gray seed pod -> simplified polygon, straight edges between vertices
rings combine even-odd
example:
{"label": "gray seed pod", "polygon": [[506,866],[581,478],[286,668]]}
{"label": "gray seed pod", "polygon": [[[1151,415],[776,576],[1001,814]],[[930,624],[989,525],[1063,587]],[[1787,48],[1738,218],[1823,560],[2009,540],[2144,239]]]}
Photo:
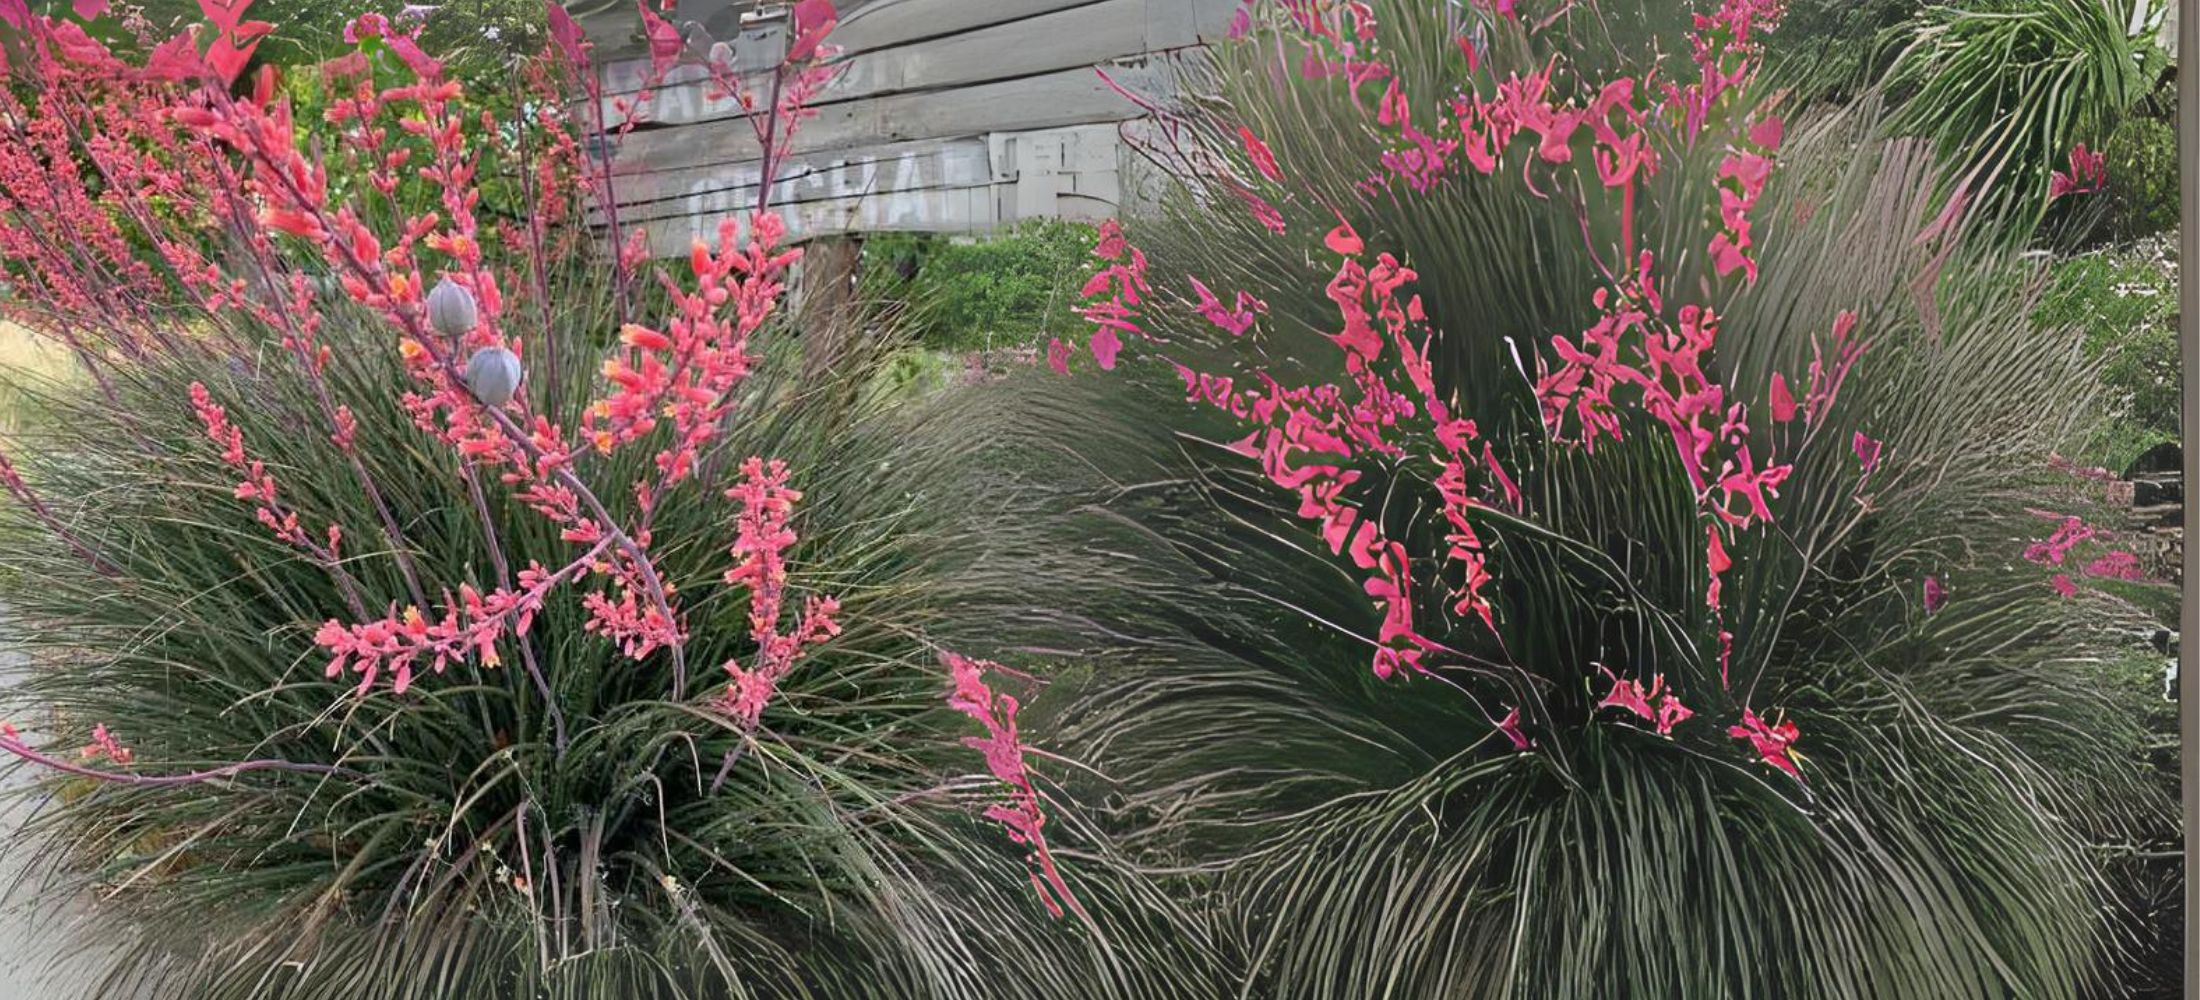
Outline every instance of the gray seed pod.
{"label": "gray seed pod", "polygon": [[478,309],[473,293],[446,275],[428,294],[426,304],[430,324],[439,332],[449,337],[456,337],[474,329],[478,319]]}
{"label": "gray seed pod", "polygon": [[524,374],[520,359],[511,351],[502,347],[488,347],[475,352],[468,361],[465,372],[465,380],[476,397],[485,404],[492,406],[502,406],[513,398]]}

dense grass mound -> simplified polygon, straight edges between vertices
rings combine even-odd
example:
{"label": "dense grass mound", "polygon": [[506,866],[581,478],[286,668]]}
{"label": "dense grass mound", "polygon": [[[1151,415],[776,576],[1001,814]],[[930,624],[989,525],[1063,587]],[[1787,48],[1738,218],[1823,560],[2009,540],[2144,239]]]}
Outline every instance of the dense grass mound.
{"label": "dense grass mound", "polygon": [[[1669,150],[1637,228],[1670,297],[1719,311],[1714,378],[1760,417],[1748,438],[1793,463],[1769,528],[1730,539],[1722,616],[1705,609],[1705,524],[1664,427],[1639,415],[1593,452],[1559,442],[1539,417],[1532,382],[1554,336],[1584,329],[1599,280],[1578,197],[1519,169],[1453,177],[1425,192],[1363,186],[1390,140],[1370,124],[1375,88],[1300,79],[1298,42],[1288,29],[1226,51],[1216,72],[1197,78],[1184,134],[1231,151],[1235,172],[1189,176],[1166,218],[1133,228],[1159,303],[1139,315],[1155,347],[1129,346],[1116,371],[1012,385],[1010,412],[985,425],[1002,464],[1059,497],[1053,524],[1014,534],[1033,570],[1017,601],[1076,610],[1095,669],[1086,703],[1063,714],[1065,740],[1120,789],[1119,832],[1207,899],[1255,997],[2066,996],[2113,988],[2125,944],[2106,912],[2113,845],[2168,806],[2141,777],[2143,691],[2108,663],[2129,646],[2138,612],[2087,576],[2065,598],[2024,552],[2083,496],[2048,460],[2095,422],[2094,378],[2074,332],[2035,329],[2036,268],[1995,247],[1993,223],[1944,206],[1930,149],[1880,140],[1872,106],[1788,125],[1777,176],[1756,207],[1756,281],[1715,274],[1702,248],[1721,147]],[[1417,270],[1438,390],[1477,425],[1522,491],[1517,511],[1485,494],[1495,629],[1424,598],[1414,618],[1445,645],[1428,674],[1376,679],[1367,662],[1384,620],[1361,579],[1293,509],[1298,499],[1228,447],[1247,427],[1184,398],[1175,363],[1239,378],[1343,379],[1325,285],[1335,265],[1314,243],[1338,223]],[[1481,75],[1470,75],[1443,19],[1412,3],[1378,4],[1379,52],[1419,101],[1631,36],[1584,11],[1536,35],[1484,20]],[[1770,375],[1806,367],[1844,310],[1869,346],[1846,387],[1808,430],[1763,419]],[[1359,464],[1358,495],[1414,553],[1435,552],[1433,469],[1411,454]],[[1669,683],[1695,712],[1665,739],[1611,706],[1606,671]],[[1293,193],[1268,196],[1292,235],[1279,238],[1246,205],[1239,125],[1265,141]],[[1800,781],[1765,765],[1730,731],[1746,709],[1799,724]],[[1236,338],[1193,313],[1184,276],[1266,301],[1256,331]],[[1510,705],[1533,749],[1519,753],[1497,728]],[[1860,431],[1883,448],[1867,473],[1853,437]],[[1731,684],[1722,683],[1721,624],[1732,633]],[[1414,575],[1448,579],[1432,557]]]}
{"label": "dense grass mound", "polygon": [[[779,456],[800,472],[792,589],[839,595],[845,627],[788,678],[752,740],[698,700],[672,698],[669,660],[632,662],[585,628],[578,601],[550,602],[528,637],[563,719],[562,751],[544,700],[508,647],[503,666],[425,674],[402,697],[325,676],[310,636],[344,605],[329,576],[255,523],[188,404],[188,384],[204,381],[299,508],[363,530],[377,517],[350,470],[310,425],[311,387],[292,367],[196,350],[132,367],[111,402],[88,385],[45,398],[11,453],[105,572],[11,505],[0,571],[8,641],[33,657],[18,706],[51,706],[63,742],[104,721],[148,775],[268,758],[343,768],[341,775],[262,771],[169,788],[51,779],[59,800],[35,824],[45,866],[113,893],[135,945],[117,959],[110,979],[170,997],[1040,996],[1171,995],[1197,962],[1133,967],[1110,954],[1143,932],[1127,922],[1115,942],[1045,917],[1003,832],[974,814],[987,793],[977,755],[959,742],[975,728],[942,701],[950,682],[923,633],[960,615],[957,590],[942,572],[967,558],[922,491],[953,466],[953,440],[913,410],[897,418],[865,390],[878,361],[851,355],[827,381],[799,386],[769,371],[753,380],[720,453]],[[397,400],[407,384],[377,322],[338,306],[330,313],[331,385],[356,404],[359,451],[430,580],[493,579],[498,565],[569,559],[554,525],[491,492],[488,512],[504,550],[495,553],[450,451],[416,436]],[[744,594],[722,583],[735,506],[703,491],[666,500],[652,545],[690,617],[690,665],[754,658]],[[362,536],[345,564],[367,594],[402,595],[396,562]],[[1116,901],[1098,860],[1075,871],[1084,905],[1104,916]],[[605,305],[565,299],[560,332],[584,337]],[[585,371],[535,372],[534,393],[563,376],[566,400],[585,399]],[[616,483],[649,458],[639,454],[596,471]],[[737,757],[722,788],[711,788],[727,753]]]}

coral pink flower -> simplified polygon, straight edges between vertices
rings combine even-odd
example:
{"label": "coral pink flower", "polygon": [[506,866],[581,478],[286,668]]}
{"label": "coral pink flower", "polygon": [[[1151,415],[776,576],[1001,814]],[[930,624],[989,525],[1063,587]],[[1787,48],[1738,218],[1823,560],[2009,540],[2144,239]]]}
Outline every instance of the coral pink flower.
{"label": "coral pink flower", "polygon": [[1525,735],[1521,727],[1521,713],[1517,707],[1513,707],[1506,716],[1497,723],[1496,727],[1510,742],[1515,751],[1524,752],[1534,748],[1534,741]]}
{"label": "coral pink flower", "polygon": [[1255,135],[1249,127],[1239,126],[1238,133],[1242,144],[1250,160],[1261,175],[1271,181],[1278,182],[1283,181],[1283,176],[1270,148]]}
{"label": "coral pink flower", "polygon": [[1694,714],[1666,686],[1662,675],[1656,675],[1647,689],[1637,680],[1623,680],[1607,668],[1600,668],[1612,682],[1612,689],[1597,707],[1615,707],[1627,711],[1652,724],[1659,735],[1670,735],[1674,727]]}
{"label": "coral pink flower", "polygon": [[679,28],[649,9],[648,3],[636,3],[650,55],[652,80],[662,80],[677,64],[685,48],[685,42]]}
{"label": "coral pink flower", "polygon": [[2086,565],[2083,571],[2087,576],[2128,580],[2137,580],[2143,578],[2136,554],[2122,550],[2113,550],[2102,555]]}
{"label": "coral pink flower", "polygon": [[1237,337],[1246,333],[1256,321],[1257,314],[1266,312],[1266,303],[1241,290],[1237,292],[1233,306],[1225,307],[1218,297],[1197,277],[1188,279],[1199,299],[1194,308],[1201,316],[1219,328]]}
{"label": "coral pink flower", "polygon": [[[134,761],[134,752],[121,744],[113,737],[104,723],[96,724],[91,734],[91,743],[80,752],[80,758],[91,760],[103,757],[117,765],[127,766]],[[5,735],[13,740],[18,736],[11,728]]]}
{"label": "coral pink flower", "polygon": [[1286,223],[1279,210],[1249,189],[1242,186],[1238,186],[1233,189],[1235,193],[1253,215],[1271,234],[1280,236],[1286,233]]}
{"label": "coral pink flower", "polygon": [[1330,231],[1324,238],[1324,244],[1332,252],[1345,257],[1356,256],[1363,252],[1364,243],[1348,222],[1340,220],[1339,225]]}
{"label": "coral pink flower", "polygon": [[797,667],[806,650],[840,633],[838,601],[830,597],[808,598],[792,632],[781,632],[787,577],[785,553],[798,539],[789,522],[801,493],[787,486],[788,470],[784,463],[751,457],[744,461],[740,480],[724,494],[739,505],[735,540],[729,551],[737,563],[723,575],[727,584],[748,588],[751,637],[757,648],[748,667],[730,659],[722,666],[732,681],[716,703],[744,733],[755,729],[768,702],[784,679]]}
{"label": "coral pink flower", "polygon": [[2079,143],[2069,152],[2069,171],[2056,171],[2051,174],[2049,191],[2050,199],[2066,196],[2098,192],[2106,186],[2106,172],[2105,155],[2088,150],[2085,144]]}
{"label": "coral pink flower", "polygon": [[1662,683],[1662,676],[1654,679],[1652,688],[1647,693],[1639,681],[1620,678],[1608,668],[1599,668],[1611,681],[1611,691],[1598,704],[1598,708],[1615,707],[1629,711],[1647,720],[1656,717],[1650,699]]}
{"label": "coral pink flower", "polygon": [[1096,330],[1090,339],[1089,344],[1092,355],[1103,370],[1113,370],[1121,347],[1121,342],[1113,327],[1103,326]]}
{"label": "coral pink flower", "polygon": [[1772,375],[1769,401],[1774,419],[1779,422],[1789,422],[1795,418],[1797,411],[1797,404],[1783,376],[1777,372]]}
{"label": "coral pink flower", "polygon": [[981,752],[991,776],[1008,786],[1008,801],[990,806],[983,815],[1007,827],[1011,841],[1026,848],[1031,882],[1040,899],[1051,914],[1059,919],[1066,907],[1082,916],[1084,912],[1059,872],[1044,836],[1045,815],[1025,762],[1026,749],[1019,736],[1016,719],[1019,703],[1012,695],[994,692],[985,680],[986,673],[1006,671],[1001,665],[942,651],[941,658],[954,680],[948,705],[981,724],[987,732],[983,737],[964,737],[963,744]]}
{"label": "coral pink flower", "polygon": [[1799,737],[1799,728],[1791,721],[1783,720],[1776,725],[1767,725],[1753,710],[1745,709],[1742,723],[1730,727],[1728,732],[1731,737],[1748,741],[1762,761],[1798,779],[1802,776],[1791,747]]}
{"label": "coral pink flower", "polygon": [[1809,368],[1809,386],[1804,404],[1806,422],[1816,424],[1833,404],[1846,378],[1866,349],[1866,345],[1852,339],[1858,316],[1852,311],[1843,311],[1837,315],[1832,331],[1834,357],[1829,361],[1825,356],[1817,339],[1813,337],[1814,358]]}
{"label": "coral pink flower", "polygon": [[1852,448],[1859,460],[1864,472],[1868,474],[1875,470],[1881,456],[1882,443],[1867,436],[1861,431],[1856,431],[1852,439]]}
{"label": "coral pink flower", "polygon": [[[2078,516],[2061,517],[2059,525],[2048,539],[2032,543],[2022,555],[2026,560],[2043,565],[2061,565],[2073,548],[2094,536],[2097,530],[2085,524]],[[2046,515],[2053,518],[2059,515]]]}
{"label": "coral pink flower", "polygon": [[1139,306],[1150,289],[1146,277],[1146,259],[1142,251],[1128,243],[1116,219],[1103,221],[1093,256],[1112,262],[1096,272],[1083,287],[1080,294],[1088,303],[1073,310],[1097,326],[1087,345],[1103,370],[1112,370],[1122,345],[1119,332],[1145,335],[1137,322]]}
{"label": "coral pink flower", "polygon": [[1655,730],[1660,735],[1669,735],[1677,724],[1693,716],[1694,712],[1681,703],[1677,696],[1669,692],[1664,695],[1660,701],[1655,722]]}
{"label": "coral pink flower", "polygon": [[804,62],[820,54],[824,38],[837,26],[837,12],[831,0],[800,0],[795,4],[793,20],[794,39],[786,57],[787,62],[794,63]]}
{"label": "coral pink flower", "polygon": [[1715,612],[1721,608],[1723,574],[1732,568],[1732,561],[1725,548],[1718,524],[1707,525],[1707,563],[1710,581],[1707,588],[1706,601],[1709,608]]}
{"label": "coral pink flower", "polygon": [[1946,602],[1946,588],[1936,576],[1927,576],[1923,585],[1923,602],[1925,610],[1929,613],[1937,612]]}
{"label": "coral pink flower", "polygon": [[1493,448],[1489,442],[1485,441],[1483,451],[1483,468],[1490,478],[1499,488],[1505,508],[1517,513],[1522,509],[1523,496],[1520,488],[1499,462]]}
{"label": "coral pink flower", "polygon": [[2051,586],[2056,590],[2058,594],[2066,598],[2075,596],[2078,592],[2078,587],[2069,575],[2065,573],[2057,573],[2050,580]]}

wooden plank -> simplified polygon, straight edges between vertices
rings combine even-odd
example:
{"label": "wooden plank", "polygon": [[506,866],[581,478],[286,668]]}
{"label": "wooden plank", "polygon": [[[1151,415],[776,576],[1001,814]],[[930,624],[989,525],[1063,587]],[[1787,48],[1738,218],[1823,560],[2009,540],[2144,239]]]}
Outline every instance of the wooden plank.
{"label": "wooden plank", "polygon": [[[925,140],[849,150],[814,152],[789,159],[774,186],[772,203],[787,204],[942,187],[968,187],[995,181],[992,159],[983,138]],[[714,165],[613,179],[622,221],[640,221],[702,210],[689,207],[707,204],[722,212],[733,206],[754,206],[758,194],[760,163],[749,161],[735,164]]]}
{"label": "wooden plank", "polygon": [[[861,189],[860,173],[850,172],[801,197],[774,204],[798,238],[878,228],[961,233],[982,232],[1017,220],[1044,217],[1099,219],[1115,213],[1122,194],[1121,153],[1114,125],[1092,125],[1017,134],[994,134],[947,143],[911,144],[856,151],[849,159],[879,161],[882,153],[897,149],[915,165],[903,169],[893,189]],[[643,229],[655,254],[684,253],[693,238],[713,238],[721,218],[744,220],[754,204],[754,187],[720,187],[639,206],[622,206],[621,230]]]}
{"label": "wooden plank", "polygon": [[[779,207],[774,210],[786,221],[791,241],[848,232],[893,231],[965,233],[989,231],[1003,219],[993,185],[984,185],[901,192],[889,196],[838,198]],[[746,204],[727,211],[709,211],[641,222],[652,256],[665,257],[685,253],[696,238],[715,247],[721,219],[735,219],[735,240],[746,238]]]}
{"label": "wooden plank", "polygon": [[[594,46],[592,54],[595,64],[606,67],[618,62],[646,58],[650,48],[641,33],[642,23],[634,0],[594,0],[587,11],[575,14],[577,22]],[[732,39],[746,31],[784,22],[763,22],[744,29],[740,22],[741,13],[754,9],[754,3],[731,0],[684,0],[669,20],[683,30],[683,35],[689,39]],[[711,42],[704,40],[699,44],[706,49]],[[571,2],[569,6],[581,6],[581,2]]]}
{"label": "wooden plank", "polygon": [[[844,5],[840,22],[827,40],[842,49],[841,59],[850,59],[863,54],[1102,2],[1098,0],[878,0],[859,6]],[[598,53],[605,70],[606,94],[628,94],[637,90],[649,66],[645,47],[612,54]],[[709,39],[731,38],[739,32],[721,23],[727,19],[706,16],[697,20]],[[665,82],[701,79],[706,75],[699,65],[676,68]],[[628,24],[616,29],[606,20],[601,31],[637,33],[640,22],[630,5],[625,8]],[[784,35],[784,20],[753,25],[748,32]],[[736,68],[767,67],[772,62],[755,60],[742,50]],[[695,56],[707,57],[708,42],[697,42]],[[689,6],[683,5],[681,22],[688,21]],[[714,11],[728,0],[711,0]]]}
{"label": "wooden plank", "polygon": [[1207,45],[1223,40],[1235,11],[1242,6],[1241,0],[1147,0],[1146,20],[1148,31],[1147,51],[1157,52],[1197,45]]}
{"label": "wooden plank", "polygon": [[[1030,76],[1199,43],[1203,27],[1213,33],[1223,30],[1235,0],[1097,0],[1056,12],[899,45],[877,48],[837,60],[837,74],[810,104],[820,108],[840,102],[921,90],[941,90]],[[637,121],[663,125],[687,124],[743,115],[738,98],[710,79],[701,66],[680,67],[638,105],[632,93],[605,97],[605,121],[616,124],[629,104]],[[769,91],[769,71],[746,77],[746,85],[759,95]]]}
{"label": "wooden plank", "polygon": [[[947,92],[903,94],[825,107],[804,124],[795,144],[802,151],[838,150],[878,144],[1128,120],[1144,113],[1137,105],[1111,89],[1092,68],[1077,68],[1030,78],[984,84]],[[618,141],[613,170],[625,176],[755,160],[761,151],[746,120],[728,119],[677,128],[638,130]],[[1112,66],[1109,73],[1134,92],[1167,93],[1168,67],[1158,62],[1140,66]]]}

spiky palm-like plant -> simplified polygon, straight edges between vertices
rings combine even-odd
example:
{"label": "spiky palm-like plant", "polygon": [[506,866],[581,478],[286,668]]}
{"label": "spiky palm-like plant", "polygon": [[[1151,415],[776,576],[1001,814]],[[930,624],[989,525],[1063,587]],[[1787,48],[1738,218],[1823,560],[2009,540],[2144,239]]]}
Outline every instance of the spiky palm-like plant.
{"label": "spiky palm-like plant", "polygon": [[2045,212],[2051,177],[2075,146],[2101,147],[2124,116],[2156,89],[2169,57],[2154,40],[2166,7],[2150,0],[2026,0],[2014,2],[1977,2],[1925,5],[1915,22],[1888,28],[1882,44],[1900,48],[1886,74],[1885,86],[1901,103],[1886,124],[1893,133],[1927,138],[1948,162],[1947,180],[1984,194],[2017,236],[2027,235]]}
{"label": "spiky palm-like plant", "polygon": [[[1029,793],[1005,706],[942,667],[926,632],[959,613],[954,569],[983,541],[936,516],[962,441],[918,412],[889,412],[870,351],[850,348],[827,378],[798,380],[774,343],[782,255],[766,216],[670,269],[606,258],[577,212],[584,167],[558,118],[483,129],[432,58],[389,29],[329,70],[343,80],[326,122],[294,123],[271,77],[240,99],[221,86],[251,35],[229,4],[210,66],[185,37],[142,67],[119,61],[64,20],[17,23],[0,139],[7,175],[0,224],[18,319],[75,347],[87,377],[45,390],[0,463],[0,600],[8,644],[29,656],[1,742],[53,803],[15,843],[68,887],[97,887],[122,948],[103,971],[109,992],[171,997],[945,997],[1206,996],[1200,950],[1137,879],[1111,877],[1102,851],[1054,885],[1085,919],[1047,920],[1020,855],[1047,850],[1029,824],[1020,847],[989,816],[1030,822],[1035,800],[980,815],[1006,778]],[[496,172],[532,192],[530,211],[501,229],[476,219],[473,177]],[[1082,839],[1064,812],[1050,828],[1059,844]]]}
{"label": "spiky palm-like plant", "polygon": [[[1772,129],[1753,89],[1667,96],[1642,81],[1661,47],[1665,80],[1704,81],[1679,34],[1642,37],[1591,5],[1473,4],[1465,18],[1401,3],[1291,5],[1193,81],[1156,149],[1183,183],[1164,218],[1105,243],[1093,294],[1101,375],[1066,344],[1055,356],[1075,377],[1032,384],[1000,426],[1006,465],[1045,469],[1064,506],[1023,541],[1038,584],[1082,562],[1097,583],[1015,601],[1077,609],[1097,670],[1089,702],[1064,714],[1064,738],[1124,790],[1117,821],[1151,858],[1201,885],[1243,967],[1239,995],[1288,997],[2071,996],[2112,978],[2118,942],[2103,919],[2105,844],[2165,804],[2133,776],[2143,734],[2101,663],[2131,611],[2079,568],[2118,572],[2077,526],[2028,513],[2078,502],[2048,459],[2091,415],[2090,374],[2072,338],[2040,334],[2028,319],[2037,274],[1980,239],[1964,209],[1943,210],[1930,149],[1878,139],[1872,110]],[[1611,390],[1617,434],[1585,446],[1557,337],[1629,370]],[[1736,70],[1746,4],[1727,3],[1697,38],[1719,76]],[[1785,468],[1763,515],[1728,505],[1727,475]],[[1636,135],[1658,151],[1655,174],[1610,171]],[[1385,301],[1378,270],[1383,252],[1415,272]],[[1479,167],[1467,155],[1509,121],[1523,129]],[[1623,77],[1638,89],[1569,125]],[[1618,309],[1640,310],[1615,339],[1595,324]],[[1427,386],[1403,361],[1427,338]],[[1721,189],[1751,223],[1740,244]],[[1747,180],[1775,155],[1780,169],[1761,189]],[[1843,382],[1842,344],[1864,350]],[[1693,407],[1674,386],[1721,395]]]}

